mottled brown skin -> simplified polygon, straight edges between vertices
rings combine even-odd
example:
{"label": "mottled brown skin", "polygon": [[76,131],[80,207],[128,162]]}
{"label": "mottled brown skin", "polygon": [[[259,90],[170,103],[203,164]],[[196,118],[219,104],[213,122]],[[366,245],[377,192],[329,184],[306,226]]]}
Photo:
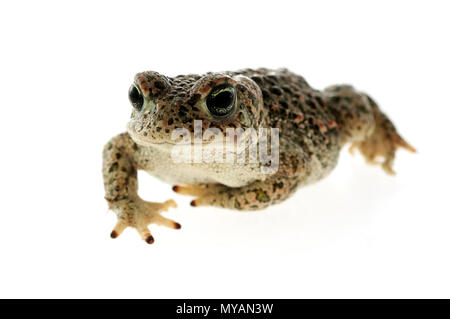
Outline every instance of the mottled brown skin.
{"label": "mottled brown skin", "polygon": [[[110,237],[116,238],[127,226],[135,227],[147,243],[153,243],[154,239],[147,228],[148,224],[155,223],[178,229],[181,225],[160,215],[170,207],[177,207],[172,199],[162,203],[144,202],[137,194],[137,170],[142,169],[174,185],[173,190],[178,193],[193,196],[192,206],[208,205],[241,210],[261,209],[285,200],[301,186],[318,180],[326,176],[336,165],[340,150],[346,143],[352,143],[352,149],[358,148],[370,164],[381,164],[386,173],[393,174],[392,165],[396,150],[401,147],[414,151],[397,133],[392,123],[371,98],[347,85],[331,86],[322,92],[311,88],[303,78],[284,69],[276,70],[261,69],[255,70],[246,69],[234,72],[210,73],[203,76],[189,75],[170,78],[151,71],[136,74],[134,85],[138,87],[144,97],[145,102],[142,108],[133,109],[127,132],[114,137],[105,147],[103,153],[103,172],[106,197],[110,208],[118,215],[118,222]],[[227,165],[215,166],[205,163],[171,164],[168,155],[173,142],[171,135],[173,129],[183,127],[193,134],[193,120],[202,120],[202,130],[213,127],[225,133],[226,128],[279,128],[280,134],[279,169],[272,175],[264,176],[248,163],[240,167]],[[226,118],[216,119],[205,106],[205,100],[212,89],[225,84],[230,85],[236,90],[235,111]],[[385,158],[381,163],[376,162],[377,157]]]}

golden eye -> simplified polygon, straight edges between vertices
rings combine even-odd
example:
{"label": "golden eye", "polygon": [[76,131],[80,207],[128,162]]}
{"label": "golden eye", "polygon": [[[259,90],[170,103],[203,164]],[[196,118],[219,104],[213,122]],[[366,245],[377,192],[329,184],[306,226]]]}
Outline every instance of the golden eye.
{"label": "golden eye", "polygon": [[220,85],[212,90],[210,94],[206,97],[206,105],[209,111],[213,116],[218,117],[224,117],[230,115],[234,111],[235,105],[235,91],[233,87],[229,85]]}

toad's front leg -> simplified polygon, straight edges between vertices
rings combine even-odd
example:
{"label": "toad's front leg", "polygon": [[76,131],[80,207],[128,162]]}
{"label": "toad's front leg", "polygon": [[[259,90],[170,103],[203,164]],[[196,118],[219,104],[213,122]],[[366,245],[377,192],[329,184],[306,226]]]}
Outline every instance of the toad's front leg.
{"label": "toad's front leg", "polygon": [[103,152],[103,175],[105,191],[105,198],[109,204],[109,208],[117,214],[118,221],[114,229],[111,234],[111,238],[115,238],[121,234],[126,227],[134,227],[140,235],[147,243],[152,244],[154,240],[147,226],[152,223],[161,225],[176,229],[182,228],[179,224],[160,215],[162,211],[166,211],[171,207],[176,207],[176,203],[172,200],[168,200],[162,203],[155,203],[142,200],[137,193],[138,186],[137,177],[137,171],[138,167],[136,157],[139,151],[139,147],[133,142],[126,132],[115,137],[105,145]]}

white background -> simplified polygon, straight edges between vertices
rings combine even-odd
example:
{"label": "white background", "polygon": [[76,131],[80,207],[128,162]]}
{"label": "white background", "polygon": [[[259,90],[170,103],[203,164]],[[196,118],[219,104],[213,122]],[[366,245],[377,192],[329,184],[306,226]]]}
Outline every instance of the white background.
{"label": "white background", "polygon": [[[1,132],[0,297],[143,297],[147,298],[246,297],[361,297],[450,297],[450,245],[449,160],[449,6],[443,1],[373,1],[317,1],[306,3],[282,1],[228,1],[144,1],[140,2],[88,1],[3,1],[0,6],[0,126]],[[386,176],[380,168],[366,166],[360,155],[352,157],[343,149],[338,167],[327,179],[298,191],[290,200],[261,212],[243,213],[212,208],[193,208],[189,206],[190,198],[173,194],[170,186],[140,172],[140,194],[145,200],[162,201],[173,197],[180,206],[166,214],[184,225],[180,232],[152,225],[155,244],[151,246],[144,243],[132,228],[114,241],[108,237],[117,219],[104,202],[101,166],[101,148],[113,136],[123,131],[131,110],[126,93],[136,72],[154,70],[167,75],[240,69],[247,67],[286,67],[304,76],[312,86],[321,89],[330,84],[350,83],[372,95],[395,123],[404,137],[419,150],[415,155],[400,150],[395,165],[397,177]]]}

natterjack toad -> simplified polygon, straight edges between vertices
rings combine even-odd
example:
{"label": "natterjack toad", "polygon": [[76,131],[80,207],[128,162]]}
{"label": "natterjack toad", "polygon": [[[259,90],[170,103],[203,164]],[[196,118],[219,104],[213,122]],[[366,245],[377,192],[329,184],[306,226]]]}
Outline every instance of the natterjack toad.
{"label": "natterjack toad", "polygon": [[[336,165],[340,149],[347,143],[352,143],[351,149],[357,148],[370,164],[380,164],[387,174],[393,174],[392,166],[396,150],[400,147],[415,151],[397,132],[393,124],[370,97],[348,85],[331,86],[321,92],[310,87],[304,78],[285,70],[247,69],[234,72],[210,73],[203,75],[183,75],[172,78],[153,72],[138,73],[129,90],[129,98],[133,108],[127,131],[111,139],[103,149],[103,174],[106,197],[110,209],[117,213],[118,221],[110,236],[116,238],[129,226],[134,227],[145,241],[150,244],[155,240],[147,227],[151,222],[177,229],[181,227],[178,223],[164,217],[160,213],[177,204],[172,200],[158,203],[144,201],[138,195],[137,170],[143,170],[173,185],[173,190],[178,193],[193,196],[192,206],[209,205],[238,210],[257,210],[283,201],[303,185],[314,182],[326,176]],[[196,146],[212,146],[213,158],[193,155]],[[219,152],[220,147],[239,141],[244,141],[243,147],[238,147]],[[265,157],[251,158],[251,151],[260,150],[269,148]],[[236,155],[233,161],[217,160],[234,151]],[[262,128],[271,129],[264,139],[260,134]],[[174,155],[175,148],[184,151],[185,157]],[[267,146],[276,141],[275,148]],[[380,163],[378,157],[384,158]]]}

